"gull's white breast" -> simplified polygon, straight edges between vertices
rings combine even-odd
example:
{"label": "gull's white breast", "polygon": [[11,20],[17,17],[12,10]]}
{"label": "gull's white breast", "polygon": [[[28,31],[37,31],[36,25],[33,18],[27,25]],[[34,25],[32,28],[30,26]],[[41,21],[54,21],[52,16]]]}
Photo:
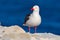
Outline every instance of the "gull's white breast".
{"label": "gull's white breast", "polygon": [[36,15],[31,15],[30,18],[26,23],[28,26],[33,27],[31,26],[36,26],[40,25],[41,21],[41,19],[40,15],[34,14]]}

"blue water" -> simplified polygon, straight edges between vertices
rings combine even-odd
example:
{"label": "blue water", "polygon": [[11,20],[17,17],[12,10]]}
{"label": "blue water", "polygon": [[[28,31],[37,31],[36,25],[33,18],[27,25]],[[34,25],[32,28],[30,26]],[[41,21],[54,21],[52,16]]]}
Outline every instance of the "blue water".
{"label": "blue water", "polygon": [[[28,27],[26,27],[22,26],[22,25],[24,21],[24,17],[25,19],[26,14],[29,14],[33,12],[30,10],[34,5],[39,5],[40,7],[40,13],[42,20],[42,22],[40,26],[38,26],[37,31],[37,32],[41,32],[39,33],[44,32],[48,32],[56,34],[59,34],[60,36],[60,0],[0,0],[0,21],[2,25],[2,26],[6,26],[17,25],[21,26],[27,33],[28,31]],[[34,28],[31,28],[31,33],[34,33]]]}

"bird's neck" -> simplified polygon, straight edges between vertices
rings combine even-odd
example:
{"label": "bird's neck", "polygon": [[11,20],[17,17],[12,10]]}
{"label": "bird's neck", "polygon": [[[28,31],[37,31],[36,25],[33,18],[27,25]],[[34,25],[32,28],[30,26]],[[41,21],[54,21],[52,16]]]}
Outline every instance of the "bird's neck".
{"label": "bird's neck", "polygon": [[35,10],[34,9],[33,14],[39,14],[39,10]]}

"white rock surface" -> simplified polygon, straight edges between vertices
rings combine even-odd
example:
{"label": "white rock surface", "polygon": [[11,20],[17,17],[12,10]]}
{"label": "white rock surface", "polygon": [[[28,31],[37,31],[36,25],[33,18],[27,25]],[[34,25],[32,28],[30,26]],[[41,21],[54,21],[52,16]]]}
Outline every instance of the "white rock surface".
{"label": "white rock surface", "polygon": [[8,33],[14,32],[17,33],[25,33],[25,31],[20,27],[16,25],[15,26],[11,26],[6,28],[5,26],[6,29],[4,30]]}
{"label": "white rock surface", "polygon": [[31,40],[36,40],[36,38],[32,37],[31,36]]}
{"label": "white rock surface", "polygon": [[16,25],[15,26],[5,27],[7,26],[2,27],[4,26],[0,26],[0,40],[60,40],[60,36],[49,33],[37,33],[33,34],[25,32],[22,28]]}

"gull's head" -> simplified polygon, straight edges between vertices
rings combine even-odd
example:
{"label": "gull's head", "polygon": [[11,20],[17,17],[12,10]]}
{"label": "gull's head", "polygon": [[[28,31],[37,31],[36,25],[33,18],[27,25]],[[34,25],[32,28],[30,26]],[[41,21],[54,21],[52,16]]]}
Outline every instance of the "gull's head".
{"label": "gull's head", "polygon": [[35,11],[33,10],[38,11],[39,10],[39,6],[38,5],[34,5],[36,6],[32,6],[34,7],[30,9],[32,10]]}

